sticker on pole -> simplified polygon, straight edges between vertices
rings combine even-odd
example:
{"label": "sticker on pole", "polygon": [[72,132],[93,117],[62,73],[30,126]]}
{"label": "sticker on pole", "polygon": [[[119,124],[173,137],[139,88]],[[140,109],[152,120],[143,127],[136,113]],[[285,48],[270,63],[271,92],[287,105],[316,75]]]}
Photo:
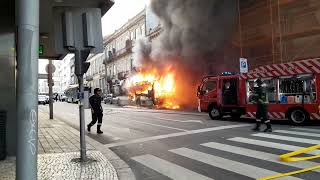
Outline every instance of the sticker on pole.
{"label": "sticker on pole", "polygon": [[83,99],[84,97],[84,93],[82,92],[78,92],[77,95],[78,100],[79,99]]}
{"label": "sticker on pole", "polygon": [[248,63],[246,58],[240,58],[240,73],[247,73],[248,71]]}

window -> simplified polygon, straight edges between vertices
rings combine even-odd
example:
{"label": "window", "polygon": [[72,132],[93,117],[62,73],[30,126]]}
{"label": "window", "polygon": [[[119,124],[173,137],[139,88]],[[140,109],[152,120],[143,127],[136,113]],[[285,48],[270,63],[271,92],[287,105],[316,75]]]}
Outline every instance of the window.
{"label": "window", "polygon": [[136,38],[139,38],[140,36],[140,28],[138,28],[135,30],[136,36]]}
{"label": "window", "polygon": [[216,90],[217,85],[216,81],[208,81],[204,83],[201,89],[203,92],[207,93],[211,91]]}
{"label": "window", "polygon": [[142,36],[145,36],[145,25],[144,23],[141,27],[141,32]]}
{"label": "window", "polygon": [[132,31],[131,34],[131,40],[134,40],[136,38],[135,35],[135,31]]}

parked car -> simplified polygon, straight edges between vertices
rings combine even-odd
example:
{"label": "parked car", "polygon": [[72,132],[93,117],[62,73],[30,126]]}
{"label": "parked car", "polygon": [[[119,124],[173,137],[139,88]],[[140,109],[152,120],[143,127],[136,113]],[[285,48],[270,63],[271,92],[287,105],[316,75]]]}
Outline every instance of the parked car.
{"label": "parked car", "polygon": [[107,94],[104,98],[104,102],[105,104],[109,103],[112,104],[113,94]]}
{"label": "parked car", "polygon": [[38,95],[38,104],[41,104],[46,105],[48,102],[46,95]]}
{"label": "parked car", "polygon": [[64,102],[68,101],[67,100],[67,96],[63,95],[61,97],[61,101]]}
{"label": "parked car", "polygon": [[46,104],[49,104],[50,102],[49,96],[46,96]]}

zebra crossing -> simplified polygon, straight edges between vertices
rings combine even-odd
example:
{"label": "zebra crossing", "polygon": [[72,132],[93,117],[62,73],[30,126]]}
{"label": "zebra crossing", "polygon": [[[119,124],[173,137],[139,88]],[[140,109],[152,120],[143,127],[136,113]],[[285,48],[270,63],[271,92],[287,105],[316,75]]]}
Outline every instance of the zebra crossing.
{"label": "zebra crossing", "polygon": [[[199,162],[215,168],[221,169],[227,172],[238,174],[249,179],[255,179],[259,178],[287,172],[293,169],[300,170],[320,165],[317,161],[302,161],[293,163],[289,163],[278,161],[279,153],[274,153],[280,151],[284,153],[294,151],[311,146],[312,145],[320,144],[320,129],[298,128],[292,128],[288,130],[275,130],[274,133],[255,133],[250,135],[250,137],[235,137],[226,139],[225,142],[212,142],[202,143],[197,146],[209,149],[209,151],[203,152],[196,148],[182,147],[168,150],[168,152],[174,154],[172,155],[185,158],[188,162],[188,164],[195,162],[199,163]],[[181,165],[166,159],[162,159],[151,154],[144,154],[146,155],[136,156],[131,158],[132,160],[161,174],[173,180],[213,180],[218,178],[216,177],[211,177],[207,174],[199,172],[190,168],[181,166]],[[282,169],[274,171],[274,168],[259,167],[253,164],[247,162],[241,162],[241,158],[232,159],[233,156],[226,156],[216,152],[217,151],[236,155],[242,157],[254,159],[272,164],[273,165],[282,167]],[[278,178],[282,180],[293,180],[306,179],[305,176],[296,175],[298,176],[290,176]],[[313,175],[311,179],[320,179],[320,169],[312,171]],[[320,155],[320,150],[316,150],[305,154],[314,155]],[[253,149],[256,147],[263,147],[259,150]],[[289,170],[287,171],[283,171],[284,168]],[[260,150],[265,148],[265,151]]]}

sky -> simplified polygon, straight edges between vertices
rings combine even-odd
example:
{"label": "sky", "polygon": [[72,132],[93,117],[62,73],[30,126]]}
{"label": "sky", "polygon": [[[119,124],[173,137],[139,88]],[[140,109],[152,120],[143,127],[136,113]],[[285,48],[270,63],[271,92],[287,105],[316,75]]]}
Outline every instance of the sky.
{"label": "sky", "polygon": [[[130,19],[132,18],[145,8],[145,6],[151,1],[149,0],[115,0],[115,4],[113,6],[102,18],[102,30],[103,36],[109,35],[113,33],[114,31],[118,29],[123,25]],[[43,74],[47,73],[45,71],[45,67],[48,63],[48,61],[46,60],[39,60],[39,73]]]}
{"label": "sky", "polygon": [[115,0],[115,3],[111,9],[103,16],[102,21],[102,30],[103,36],[109,35],[113,33],[114,31],[118,29],[123,25],[130,19],[143,10],[143,8],[151,1],[149,0]]}

